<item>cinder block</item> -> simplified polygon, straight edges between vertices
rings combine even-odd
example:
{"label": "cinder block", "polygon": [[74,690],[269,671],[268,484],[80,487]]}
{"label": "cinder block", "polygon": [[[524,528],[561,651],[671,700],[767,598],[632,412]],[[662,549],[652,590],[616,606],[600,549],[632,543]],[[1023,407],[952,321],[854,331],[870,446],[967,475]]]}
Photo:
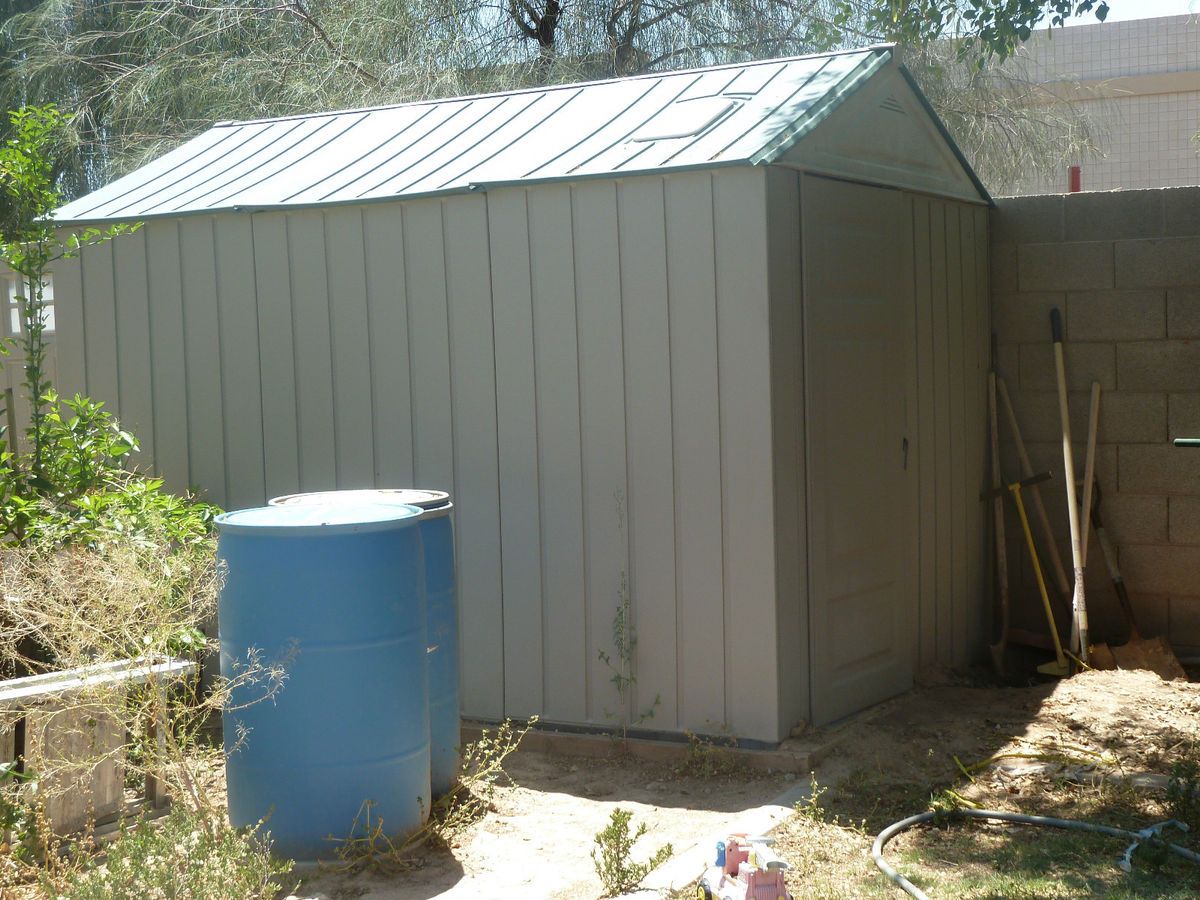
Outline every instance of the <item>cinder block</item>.
{"label": "cinder block", "polygon": [[992,311],[992,326],[1000,344],[1014,344],[1049,340],[1050,335],[1050,312],[1053,308],[1068,309],[1067,296],[1064,292],[1035,292],[1031,293],[993,294]]}
{"label": "cinder block", "polygon": [[[1200,393],[1174,393],[1169,395],[1169,438],[1182,437],[1200,437]],[[1180,452],[1197,454],[1197,450],[1181,448]],[[1200,467],[1200,455],[1196,459],[1196,464]],[[1200,378],[1197,385],[1200,386]]]}
{"label": "cinder block", "polygon": [[1106,289],[1114,286],[1114,259],[1112,241],[1093,242],[1023,244],[1018,246],[1018,283],[1021,291],[1044,291]]}
{"label": "cinder block", "polygon": [[1165,234],[1181,236],[1200,235],[1200,188],[1193,187],[1162,189],[1164,212]]}
{"label": "cinder block", "polygon": [[[1162,393],[1142,393],[1102,392],[1101,398],[1098,437],[1099,443],[1161,443],[1167,439],[1167,396]],[[1023,391],[1012,396],[1015,413],[1024,438],[1028,441],[1052,441],[1061,436],[1061,421],[1057,391]],[[1082,443],[1086,441],[1091,393],[1071,392],[1068,399],[1069,411],[1073,438]],[[1002,432],[1007,440],[1006,427],[1002,426]]]}
{"label": "cinder block", "polygon": [[[1168,411],[1167,396],[1162,393],[1139,393],[1116,391],[1101,394],[1098,439],[1102,443],[1160,443],[1168,439]],[[1090,402],[1090,397],[1081,399],[1081,404]]]}
{"label": "cinder block", "polygon": [[1154,287],[1173,287],[1200,284],[1200,237],[1179,237],[1148,240],[1124,240],[1115,242],[1116,286],[1123,288]]}
{"label": "cinder block", "polygon": [[[1063,473],[1062,445],[1060,440],[1055,442],[1049,441],[1027,442],[1026,447],[1034,473],[1050,472],[1052,477],[1050,482],[1042,484],[1040,489],[1045,501],[1048,517],[1056,532],[1069,536],[1069,523]],[[1102,445],[1096,446],[1096,476],[1104,489],[1111,493],[1116,492],[1118,485],[1118,445]],[[1073,441],[1075,473],[1078,481],[1083,479],[1086,449],[1083,442]],[[1018,471],[1014,456],[1010,458],[1002,453],[1006,462],[1005,475],[1010,478]],[[1073,433],[1073,438],[1079,434]]]}
{"label": "cinder block", "polygon": [[1064,236],[1064,199],[1062,195],[1032,195],[998,199],[990,215],[990,226],[993,240],[1015,243],[1045,243],[1062,241]]}
{"label": "cinder block", "polygon": [[1200,289],[1190,288],[1178,288],[1167,291],[1167,335],[1172,338],[1193,338],[1200,337]]}
{"label": "cinder block", "polygon": [[[1121,544],[1165,544],[1168,540],[1168,498],[1163,496],[1126,494],[1122,493],[1102,493],[1100,509],[1105,529],[1114,542]],[[1103,559],[1097,546],[1093,546],[1089,551],[1089,569],[1093,561],[1103,566]]]}
{"label": "cinder block", "polygon": [[1200,545],[1200,497],[1190,496],[1174,496],[1169,498],[1169,539],[1171,543]]}
{"label": "cinder block", "polygon": [[1065,223],[1064,238],[1068,241],[1088,241],[1130,238],[1158,237],[1164,235],[1164,210],[1161,192],[1156,190],[1131,190],[1133,191],[1084,192],[1066,195],[1064,215]]}
{"label": "cinder block", "polygon": [[[1064,358],[1068,390],[1090,390],[1093,381],[1099,381],[1104,391],[1116,390],[1118,384],[1115,345],[1111,343],[1068,343],[1064,344]],[[1020,348],[1020,390],[1057,390],[1057,384],[1052,341],[1051,343],[1048,328],[1045,343],[1023,343]]]}
{"label": "cinder block", "polygon": [[[1169,610],[1168,639],[1176,653],[1194,651],[1200,647],[1200,596],[1172,596],[1169,600]],[[1200,594],[1200,585],[1196,589]]]}
{"label": "cinder block", "polygon": [[1164,340],[1117,344],[1116,348],[1117,386],[1123,391],[1185,391],[1195,389],[1200,383],[1200,344],[1186,341]]}
{"label": "cinder block", "polygon": [[1200,547],[1176,545],[1121,545],[1120,550],[1120,569],[1132,596],[1141,594],[1192,595],[1200,594]]}
{"label": "cinder block", "polygon": [[1165,291],[1159,290],[1074,292],[1067,295],[1066,335],[1068,342],[1081,341],[1160,339],[1166,337],[1166,302]]}
{"label": "cinder block", "polygon": [[1018,289],[1017,266],[1017,254],[1016,245],[1012,243],[996,241],[994,234],[989,250],[990,285],[993,293],[1015,293]]}
{"label": "cinder block", "polygon": [[1200,466],[1195,458],[1195,452],[1168,445],[1130,444],[1118,446],[1118,490],[1125,493],[1144,494],[1200,495]]}

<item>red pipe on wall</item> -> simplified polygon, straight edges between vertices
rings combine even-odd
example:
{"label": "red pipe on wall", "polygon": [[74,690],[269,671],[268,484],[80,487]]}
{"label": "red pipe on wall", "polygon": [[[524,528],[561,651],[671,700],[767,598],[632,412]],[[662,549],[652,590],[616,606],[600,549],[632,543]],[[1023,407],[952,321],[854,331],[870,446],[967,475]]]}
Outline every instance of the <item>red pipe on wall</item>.
{"label": "red pipe on wall", "polygon": [[1075,193],[1081,191],[1081,166],[1072,164],[1069,168],[1069,192]]}

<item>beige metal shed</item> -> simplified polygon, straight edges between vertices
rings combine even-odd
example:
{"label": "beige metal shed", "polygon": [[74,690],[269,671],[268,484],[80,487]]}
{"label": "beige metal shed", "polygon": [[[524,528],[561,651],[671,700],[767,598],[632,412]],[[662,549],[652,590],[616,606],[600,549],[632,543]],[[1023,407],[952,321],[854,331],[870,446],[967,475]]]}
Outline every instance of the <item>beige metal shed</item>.
{"label": "beige metal shed", "polygon": [[[964,663],[979,645],[987,565],[980,489],[985,479],[986,195],[896,57],[888,48],[254,123],[225,123],[58,213],[64,227],[117,220],[146,222],[139,233],[93,249],[54,272],[59,385],[106,400],[144,441],[143,460],[177,486],[198,485],[224,506],[246,506],[298,490],[411,485],[452,490],[457,504],[464,714],[493,719],[537,713],[548,721],[594,729],[653,712],[639,727],[661,733],[729,731],[749,741],[778,742],[799,721],[827,722],[907,689],[920,665]],[[636,638],[633,685],[623,709],[601,651],[615,662],[613,621],[627,596]]]}

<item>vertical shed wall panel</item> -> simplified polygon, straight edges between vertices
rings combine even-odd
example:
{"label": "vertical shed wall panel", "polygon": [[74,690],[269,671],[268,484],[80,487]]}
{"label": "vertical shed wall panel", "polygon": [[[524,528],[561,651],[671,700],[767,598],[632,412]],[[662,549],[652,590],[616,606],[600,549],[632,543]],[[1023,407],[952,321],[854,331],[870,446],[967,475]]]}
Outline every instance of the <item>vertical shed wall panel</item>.
{"label": "vertical shed wall panel", "polygon": [[768,222],[763,170],[746,168],[719,172],[713,176],[713,194],[719,376],[721,498],[724,557],[725,657],[725,724],[737,734],[768,733],[778,727],[778,680],[775,635],[776,613],[774,602],[741,604],[740,597],[772,598],[776,597],[770,392],[762,389],[771,380],[770,305],[766,230]]}
{"label": "vertical shed wall panel", "polygon": [[265,488],[266,499],[300,490],[300,473],[298,449],[295,347],[293,337],[292,299],[286,216],[269,213],[253,216],[254,268],[257,303],[259,363],[260,370]]}
{"label": "vertical shed wall panel", "polygon": [[288,217],[288,233],[294,343],[296,400],[301,490],[309,491],[329,490],[336,488],[336,447],[334,435],[333,382],[325,237],[322,215],[318,212],[306,211]]}
{"label": "vertical shed wall panel", "polygon": [[224,427],[253,427],[253,423],[225,422],[222,402],[222,381],[216,262],[213,234],[214,221],[208,217],[192,217],[180,221],[180,248],[184,319],[185,359],[188,375],[187,394],[190,482],[198,486],[218,505],[228,505],[225,487]]}
{"label": "vertical shed wall panel", "polygon": [[919,581],[920,585],[916,656],[918,667],[933,664],[937,661],[938,559],[937,499],[936,476],[937,468],[935,415],[937,390],[934,347],[931,258],[932,251],[930,230],[931,200],[917,196],[913,199],[914,283],[916,299],[917,419],[916,463],[918,467],[919,548]]}
{"label": "vertical shed wall panel", "polygon": [[150,461],[172,490],[183,490],[191,485],[187,391],[186,347],[184,333],[183,293],[178,223],[169,221],[156,221],[146,224],[145,235],[147,251],[152,357],[150,377],[153,381],[154,415],[154,459]]}
{"label": "vertical shed wall panel", "polygon": [[626,504],[627,492],[622,315],[616,185],[608,181],[591,181],[574,188],[572,205],[578,325],[581,428],[583,459],[586,579],[588,615],[585,625],[585,655],[589,663],[589,717],[594,721],[622,717],[621,700],[611,679],[612,673],[598,655],[603,650],[619,669],[622,664],[614,638],[614,620],[628,587]]}
{"label": "vertical shed wall panel", "polygon": [[493,324],[495,348],[499,478],[502,547],[505,689],[504,708],[507,715],[527,716],[543,710],[543,604],[537,402],[528,221],[525,190],[513,189],[491,193],[488,202],[489,234],[492,263]]}
{"label": "vertical shed wall panel", "polygon": [[257,305],[252,221],[246,215],[218,219],[215,230],[220,336],[220,365],[223,375],[223,419],[234,426],[224,428],[227,497],[266,500]]}
{"label": "vertical shed wall panel", "polygon": [[637,682],[631,699],[636,717],[653,709],[652,727],[667,729],[678,727],[677,688],[677,624],[674,453],[672,421],[672,383],[669,344],[664,195],[661,179],[632,179],[619,184],[621,283],[623,305],[626,425],[629,487],[626,503],[630,564],[630,595],[639,644]]}
{"label": "vertical shed wall panel", "polygon": [[368,306],[362,210],[355,208],[339,208],[328,212],[325,217],[330,306],[333,311],[330,317],[334,395],[334,424],[337,464],[337,487],[343,489],[370,487],[375,482],[371,356],[368,329]]}
{"label": "vertical shed wall panel", "polygon": [[[82,272],[79,258],[62,260],[55,267],[53,274],[55,289],[56,320],[55,353],[57,360],[58,389],[63,396],[72,396],[76,393],[86,393],[86,371]],[[11,363],[5,378],[9,386],[15,386],[20,379]]]}
{"label": "vertical shed wall panel", "polygon": [[725,698],[723,568],[719,389],[712,182],[709,172],[669,177],[666,182],[666,221],[675,461],[678,621],[677,640],[680,650],[678,683],[680,724],[686,728],[699,729],[726,721]]}
{"label": "vertical shed wall panel", "polygon": [[951,398],[950,341],[951,337],[947,291],[946,204],[934,200],[930,208],[929,232],[930,248],[930,293],[928,299],[932,313],[932,337],[935,401],[935,441],[933,446],[936,480],[932,488],[936,499],[936,594],[938,599],[936,614],[936,637],[938,660],[953,659],[954,646],[952,598],[954,594],[953,531],[952,449]]}
{"label": "vertical shed wall panel", "polygon": [[369,349],[371,363],[375,476],[378,486],[400,486],[413,484],[413,435],[409,348],[410,340],[403,240],[403,213],[399,204],[372,205],[364,209],[365,265],[368,297]]}
{"label": "vertical shed wall panel", "polygon": [[[977,496],[968,498],[966,492],[966,460],[970,438],[965,429],[966,421],[967,374],[963,336],[966,332],[959,219],[960,209],[956,204],[946,204],[945,222],[947,307],[950,392],[950,433],[953,554],[952,598],[966,598],[970,589],[969,550],[971,539],[967,532],[968,515],[967,506],[978,502]],[[956,665],[965,660],[967,629],[966,602],[953,602],[951,620],[953,647],[951,658]]]}
{"label": "vertical shed wall panel", "polygon": [[95,399],[104,401],[110,410],[120,407],[119,377],[119,340],[117,332],[112,242],[85,247],[81,253],[83,288],[86,300],[83,308],[87,391]]}
{"label": "vertical shed wall panel", "polygon": [[482,196],[446,199],[443,209],[452,395],[450,406],[452,412],[456,551],[460,563],[458,586],[461,645],[470,649],[461,658],[462,692],[465,714],[498,719],[504,715],[503,619],[500,600],[501,568],[495,369],[486,200]]}
{"label": "vertical shed wall panel", "polygon": [[541,496],[544,626],[544,707],[546,718],[570,721],[586,721],[587,669],[591,652],[585,642],[586,602],[583,518],[583,490],[578,349],[570,188],[555,184],[528,193],[528,209],[534,321],[533,326],[537,398],[538,447]]}
{"label": "vertical shed wall panel", "polygon": [[147,374],[152,371],[146,246],[144,233],[140,230],[123,240],[113,242],[116,324],[120,351],[117,361],[121,420],[122,426],[140,438],[141,452],[135,462],[140,465],[148,464],[154,457],[154,434],[152,380]]}
{"label": "vertical shed wall panel", "polygon": [[[989,265],[988,212],[987,208],[976,208],[972,211],[974,218],[974,230],[975,282],[973,286],[976,314],[978,361],[976,372],[978,405],[972,421],[983,420],[987,414],[986,374],[996,362],[992,358],[990,295],[988,280]],[[981,581],[979,590],[981,601],[974,604],[975,613],[970,638],[972,648],[981,648],[991,640],[991,578],[994,562],[990,548],[989,527],[986,507],[980,506],[982,520],[977,540],[981,547],[981,561],[978,571]],[[991,482],[990,448],[985,429],[981,429],[979,446],[975,458],[975,479],[980,486],[989,486]]]}
{"label": "vertical shed wall panel", "polygon": [[409,343],[414,431],[414,480],[420,487],[449,490],[454,482],[452,442],[449,330],[447,314],[445,253],[443,243],[442,203],[436,199],[414,203],[405,207],[403,234],[409,330],[412,336]]}
{"label": "vertical shed wall panel", "polygon": [[807,606],[807,510],[805,409],[802,376],[804,361],[801,310],[800,176],[794,171],[772,167],[767,174],[768,220],[768,259],[770,282],[771,401],[775,536],[777,681],[780,694],[778,728],[782,735],[797,723],[810,720],[809,649],[809,626]]}

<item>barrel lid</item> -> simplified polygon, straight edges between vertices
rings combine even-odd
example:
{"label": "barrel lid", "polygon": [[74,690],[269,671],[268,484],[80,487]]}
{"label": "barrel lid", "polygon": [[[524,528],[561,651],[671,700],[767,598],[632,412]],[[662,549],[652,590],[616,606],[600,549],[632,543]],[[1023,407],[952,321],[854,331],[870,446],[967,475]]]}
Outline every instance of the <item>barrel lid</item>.
{"label": "barrel lid", "polygon": [[350,490],[297,493],[273,498],[268,503],[273,506],[284,505],[288,506],[322,504],[368,502],[412,505],[427,510],[448,506],[450,502],[450,495],[443,491],[419,489],[356,489]]}
{"label": "barrel lid", "polygon": [[303,504],[270,506],[231,511],[217,516],[214,521],[220,533],[287,534],[338,531],[356,532],[384,530],[406,524],[414,524],[424,511],[418,507],[393,503],[370,502],[363,500],[356,502],[341,502],[334,504]]}

